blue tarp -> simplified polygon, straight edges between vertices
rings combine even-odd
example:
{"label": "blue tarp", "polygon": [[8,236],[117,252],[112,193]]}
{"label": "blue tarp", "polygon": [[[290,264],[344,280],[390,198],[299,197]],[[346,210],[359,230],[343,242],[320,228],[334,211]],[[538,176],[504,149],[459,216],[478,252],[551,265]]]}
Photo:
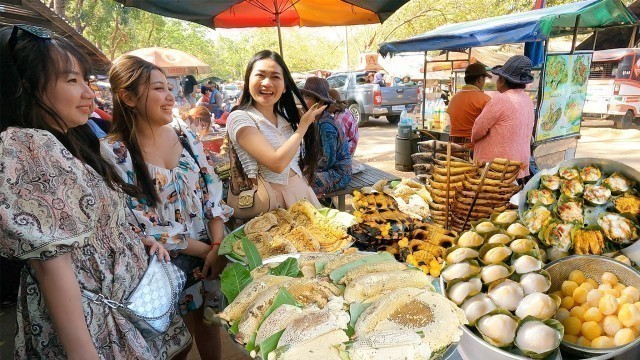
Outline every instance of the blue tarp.
{"label": "blue tarp", "polygon": [[461,23],[446,25],[420,35],[400,41],[384,43],[380,46],[379,52],[383,55],[405,52],[420,52],[436,50],[456,50],[475,47],[541,41],[553,36],[571,32],[571,28],[575,26],[576,16],[581,15],[580,28],[600,28],[618,25],[625,25],[638,23],[638,18],[623,5],[620,0],[588,0],[580,2],[490,18]]}

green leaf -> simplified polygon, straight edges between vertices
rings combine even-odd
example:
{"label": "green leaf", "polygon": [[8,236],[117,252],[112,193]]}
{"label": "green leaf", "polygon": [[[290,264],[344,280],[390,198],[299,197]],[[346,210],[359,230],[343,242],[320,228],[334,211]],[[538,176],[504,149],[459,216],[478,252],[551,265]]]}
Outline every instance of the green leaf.
{"label": "green leaf", "polygon": [[351,262],[340,267],[332,271],[329,275],[330,279],[336,283],[350,270],[356,267],[368,264],[396,261],[394,256],[387,252],[382,252],[377,254],[369,255],[365,257],[355,261]]}
{"label": "green leaf", "polygon": [[246,238],[244,231],[244,227],[237,229],[230,233],[225,237],[220,245],[218,252],[219,255],[235,255],[235,257],[239,257],[241,261],[245,261],[243,259],[233,252],[233,246],[237,241],[241,241],[242,238]]}
{"label": "green leaf", "polygon": [[262,359],[268,359],[268,354],[277,348],[278,343],[280,338],[285,330],[284,329],[272,335],[260,343],[259,347]]}
{"label": "green leaf", "polygon": [[252,282],[250,271],[245,267],[237,262],[228,266],[221,274],[221,290],[227,299],[228,303],[232,302],[242,290],[247,285]]}
{"label": "green leaf", "polygon": [[262,263],[262,260],[256,246],[250,240],[246,238],[241,238],[243,249],[245,253],[247,259],[247,263],[249,267],[249,270],[252,270],[263,264]]}
{"label": "green leaf", "polygon": [[297,259],[293,258],[288,258],[283,262],[276,267],[272,269],[268,272],[272,275],[285,276],[293,277],[297,277],[300,271],[299,266]]}
{"label": "green leaf", "polygon": [[350,325],[353,329],[354,328],[357,321],[360,316],[371,304],[371,303],[364,304],[362,303],[352,303],[349,308],[350,318],[349,327]]}
{"label": "green leaf", "polygon": [[234,335],[237,335],[239,331],[239,324],[240,320],[236,320],[238,321],[234,322],[232,326],[229,330],[230,333]]}
{"label": "green leaf", "polygon": [[[274,311],[279,307],[285,304],[301,307],[302,305],[298,303],[292,295],[283,287],[281,287],[278,292],[271,305],[267,310],[261,319],[257,328],[258,330],[265,319]],[[246,349],[249,351],[255,349],[255,339],[256,333],[254,333],[249,341],[246,346]]]}

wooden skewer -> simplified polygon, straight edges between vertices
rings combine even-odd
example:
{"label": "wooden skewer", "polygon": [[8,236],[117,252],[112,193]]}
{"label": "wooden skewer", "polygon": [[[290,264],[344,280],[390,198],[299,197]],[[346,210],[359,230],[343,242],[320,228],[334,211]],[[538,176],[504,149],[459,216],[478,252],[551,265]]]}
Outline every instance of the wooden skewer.
{"label": "wooden skewer", "polygon": [[450,181],[451,159],[451,142],[450,138],[447,145],[446,172],[446,192],[445,225],[445,229],[449,229],[450,202],[450,198],[449,194],[450,190]]}
{"label": "wooden skewer", "polygon": [[474,195],[471,206],[470,206],[466,216],[462,227],[461,232],[464,232],[465,228],[468,223],[470,215],[474,208],[480,192],[482,190],[488,169],[489,169],[492,162],[488,162],[485,166],[483,170],[481,178]]}

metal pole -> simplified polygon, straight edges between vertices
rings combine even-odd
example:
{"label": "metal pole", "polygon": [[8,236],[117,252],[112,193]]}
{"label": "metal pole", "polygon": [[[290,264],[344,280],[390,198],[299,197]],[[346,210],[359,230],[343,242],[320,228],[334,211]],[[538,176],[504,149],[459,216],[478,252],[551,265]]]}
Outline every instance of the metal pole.
{"label": "metal pole", "polygon": [[581,16],[579,13],[576,17],[574,30],[571,49],[570,54],[574,54],[577,40],[577,38]]}
{"label": "metal pole", "polygon": [[594,40],[592,50],[595,51],[596,49],[597,42],[598,38],[599,28],[596,28],[594,34]]}
{"label": "metal pole", "polygon": [[349,27],[345,26],[345,55],[346,59],[345,70],[348,70],[349,68],[349,57],[348,38],[348,28]]}
{"label": "metal pole", "polygon": [[427,63],[427,51],[424,52],[423,73],[423,78],[422,99],[421,117],[422,123],[422,129],[426,128],[425,127],[425,123],[426,91],[426,85]]}
{"label": "metal pole", "polygon": [[[537,123],[539,120],[538,116],[540,107],[543,99],[544,93],[544,86],[546,66],[546,61],[549,45],[549,38],[545,42],[544,52],[543,54],[544,60],[540,72],[538,88],[537,103],[535,110],[534,119],[535,117],[534,133],[536,132],[537,127]],[[538,134],[534,134],[533,143],[535,144],[535,136]]]}
{"label": "metal pole", "polygon": [[279,44],[280,55],[284,58],[283,52],[282,41],[281,31],[280,18],[280,13],[278,12],[276,12],[275,17],[277,25],[278,36]]}
{"label": "metal pole", "polygon": [[638,30],[638,26],[634,26],[632,29],[632,31],[629,46],[628,46],[629,48],[633,48],[636,42],[636,34]]}

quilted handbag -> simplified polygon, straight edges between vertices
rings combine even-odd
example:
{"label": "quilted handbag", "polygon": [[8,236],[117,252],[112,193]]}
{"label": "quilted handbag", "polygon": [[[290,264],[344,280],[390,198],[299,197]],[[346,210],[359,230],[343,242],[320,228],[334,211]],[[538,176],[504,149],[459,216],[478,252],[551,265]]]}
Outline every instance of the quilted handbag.
{"label": "quilted handbag", "polygon": [[136,287],[123,304],[101,295],[82,288],[82,295],[92,301],[116,309],[133,324],[146,340],[151,340],[165,333],[169,328],[176,308],[178,297],[184,286],[186,279],[183,271],[171,263],[159,261],[154,254],[144,275]]}

